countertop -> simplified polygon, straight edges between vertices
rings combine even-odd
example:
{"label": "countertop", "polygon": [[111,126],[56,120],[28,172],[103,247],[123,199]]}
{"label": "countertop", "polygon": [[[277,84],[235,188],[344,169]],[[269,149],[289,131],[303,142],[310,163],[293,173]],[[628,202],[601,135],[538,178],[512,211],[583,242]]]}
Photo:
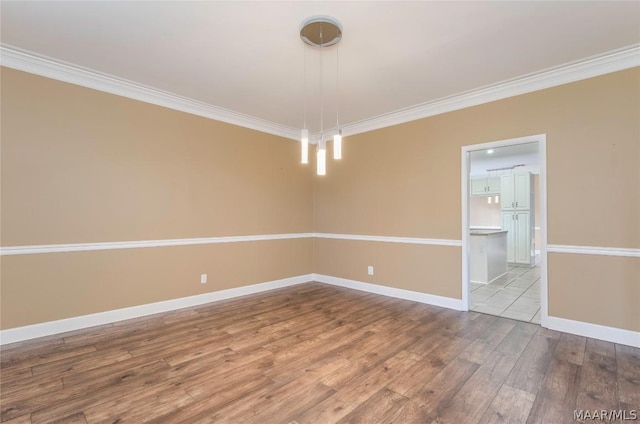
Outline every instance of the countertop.
{"label": "countertop", "polygon": [[471,229],[470,231],[470,235],[490,235],[505,234],[509,231],[505,230],[501,230],[483,229]]}

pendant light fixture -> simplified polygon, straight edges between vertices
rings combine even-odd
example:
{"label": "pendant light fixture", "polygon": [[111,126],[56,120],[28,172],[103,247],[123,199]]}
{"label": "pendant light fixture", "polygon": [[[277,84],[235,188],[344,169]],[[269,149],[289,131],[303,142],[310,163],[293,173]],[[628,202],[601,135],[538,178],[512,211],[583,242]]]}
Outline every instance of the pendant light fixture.
{"label": "pendant light fixture", "polygon": [[[317,175],[326,175],[326,143],[324,131],[324,101],[322,55],[322,49],[331,46],[335,45],[342,39],[342,29],[340,23],[336,20],[330,17],[324,16],[316,16],[308,19],[303,22],[301,27],[300,34],[302,41],[307,45],[320,48],[320,127],[319,138],[317,144]],[[336,125],[335,134],[333,138],[333,155],[334,159],[341,159],[342,155],[342,132],[339,126],[338,103],[338,73],[337,46],[336,49]],[[304,62],[304,113],[304,127],[301,132],[301,162],[304,164],[308,163],[308,155],[309,133],[306,122],[306,47],[305,45]]]}

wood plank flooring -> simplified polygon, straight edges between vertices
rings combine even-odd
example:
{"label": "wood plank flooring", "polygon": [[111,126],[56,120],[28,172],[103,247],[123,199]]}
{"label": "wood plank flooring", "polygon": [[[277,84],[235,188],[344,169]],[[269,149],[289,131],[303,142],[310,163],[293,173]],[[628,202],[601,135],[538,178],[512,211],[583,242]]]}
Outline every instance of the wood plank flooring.
{"label": "wood plank flooring", "polygon": [[533,324],[472,312],[462,312],[316,283],[312,283],[6,346],[0,351],[0,421],[11,423],[304,423],[573,423],[575,410],[626,410],[627,417],[640,407],[640,349],[547,330]]}

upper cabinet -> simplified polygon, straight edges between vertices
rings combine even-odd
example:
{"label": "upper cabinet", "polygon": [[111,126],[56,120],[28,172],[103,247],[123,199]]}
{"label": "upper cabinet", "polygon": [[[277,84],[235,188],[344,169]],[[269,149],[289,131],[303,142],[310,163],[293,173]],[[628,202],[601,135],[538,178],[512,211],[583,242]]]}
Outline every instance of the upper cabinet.
{"label": "upper cabinet", "polygon": [[531,173],[527,172],[528,173],[518,173],[506,175],[502,175],[500,178],[500,182],[501,210],[528,210],[532,208],[533,202],[532,195],[533,197],[532,183],[533,181]]}
{"label": "upper cabinet", "polygon": [[495,177],[475,177],[471,179],[471,195],[486,196],[501,195],[501,178],[498,176]]}

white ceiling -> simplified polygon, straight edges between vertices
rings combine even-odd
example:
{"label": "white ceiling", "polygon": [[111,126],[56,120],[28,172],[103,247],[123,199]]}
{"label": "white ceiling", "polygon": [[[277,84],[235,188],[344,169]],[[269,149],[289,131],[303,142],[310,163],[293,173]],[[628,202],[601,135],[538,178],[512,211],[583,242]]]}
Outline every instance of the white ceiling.
{"label": "white ceiling", "polygon": [[[287,127],[299,129],[303,124],[303,43],[298,36],[301,22],[312,15],[331,15],[343,24],[343,39],[339,44],[340,124],[350,124],[603,53],[637,44],[640,40],[640,2],[591,1],[511,2],[342,1],[170,2],[146,1],[90,2],[81,1],[32,2],[2,1],[1,34],[2,44],[97,71]],[[319,130],[318,51],[307,47],[307,125],[313,133]],[[335,48],[326,48],[323,55],[325,74],[325,127],[335,125]]]}

